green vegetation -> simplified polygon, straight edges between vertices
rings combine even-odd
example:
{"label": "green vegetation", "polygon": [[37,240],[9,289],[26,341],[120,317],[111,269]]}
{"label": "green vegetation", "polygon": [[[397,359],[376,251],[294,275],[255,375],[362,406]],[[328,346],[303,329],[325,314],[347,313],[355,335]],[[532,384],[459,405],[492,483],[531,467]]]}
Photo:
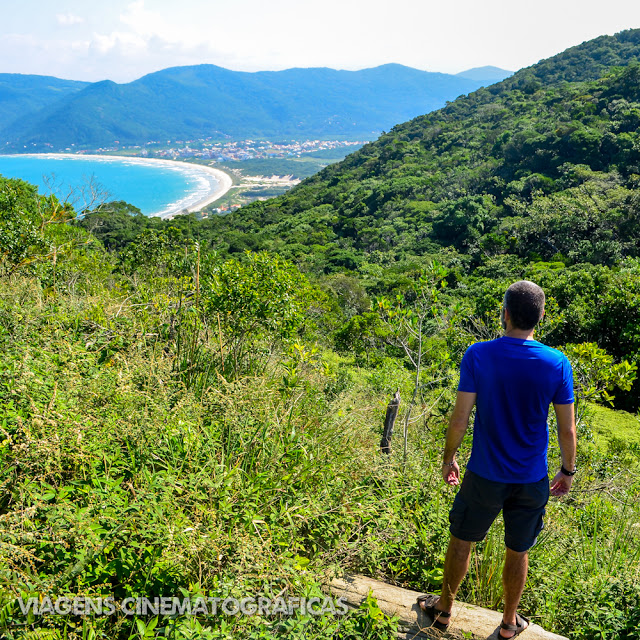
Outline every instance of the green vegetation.
{"label": "green vegetation", "polygon": [[[332,574],[355,570],[422,591],[439,587],[453,491],[440,480],[440,455],[462,355],[470,343],[499,336],[498,311],[506,285],[521,276],[541,283],[549,297],[539,339],[565,350],[574,367],[579,425],[578,475],[570,496],[549,503],[544,531],[531,554],[531,577],[521,608],[533,621],[575,640],[637,640],[640,636],[640,449],[635,415],[602,409],[604,405],[638,411],[637,367],[640,362],[640,260],[638,254],[638,64],[602,72],[599,61],[628,62],[640,49],[640,32],[627,32],[580,47],[395,130],[280,197],[210,221],[187,216],[168,221],[146,218],[121,201],[76,220],[73,209],[19,181],[0,179],[0,621],[6,638],[290,638],[393,639],[396,622],[383,616],[372,597],[348,615],[166,616],[23,616],[15,600],[20,596],[161,597],[317,596]],[[475,550],[460,599],[487,607],[501,606],[502,537],[499,525]],[[403,399],[390,456],[378,452],[386,403],[398,388]],[[559,464],[559,448],[552,437],[550,467]],[[470,434],[459,452],[462,463],[469,454]]]}

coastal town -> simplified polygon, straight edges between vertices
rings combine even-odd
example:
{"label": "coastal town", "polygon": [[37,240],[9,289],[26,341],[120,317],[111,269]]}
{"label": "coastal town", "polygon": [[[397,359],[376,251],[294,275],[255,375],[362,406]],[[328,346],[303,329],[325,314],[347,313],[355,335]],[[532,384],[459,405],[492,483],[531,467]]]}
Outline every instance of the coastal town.
{"label": "coastal town", "polygon": [[[141,157],[171,160],[181,160],[219,168],[231,176],[233,183],[214,204],[200,210],[197,215],[205,219],[209,214],[218,215],[228,213],[257,200],[265,200],[283,193],[301,182],[301,177],[295,174],[301,167],[301,157],[322,157],[334,155],[342,157],[362,146],[366,141],[314,140],[273,142],[264,140],[258,141],[252,140],[219,142],[193,141],[175,141],[175,145],[159,149],[150,144],[132,149]],[[316,159],[316,170],[331,160],[323,161]]]}

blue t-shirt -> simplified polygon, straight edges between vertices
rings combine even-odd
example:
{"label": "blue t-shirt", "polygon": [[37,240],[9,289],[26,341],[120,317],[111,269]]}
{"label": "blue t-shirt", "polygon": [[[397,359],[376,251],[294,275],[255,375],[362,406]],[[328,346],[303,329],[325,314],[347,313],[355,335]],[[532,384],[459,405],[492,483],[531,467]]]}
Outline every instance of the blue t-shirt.
{"label": "blue t-shirt", "polygon": [[534,340],[525,340],[508,337],[502,337],[491,341],[476,343],[468,348],[461,361],[459,391],[477,393],[472,452],[467,468],[486,479],[509,483],[526,483],[539,481],[548,474],[547,457],[549,434],[547,421],[550,404],[569,404],[574,402],[572,368],[565,355]]}

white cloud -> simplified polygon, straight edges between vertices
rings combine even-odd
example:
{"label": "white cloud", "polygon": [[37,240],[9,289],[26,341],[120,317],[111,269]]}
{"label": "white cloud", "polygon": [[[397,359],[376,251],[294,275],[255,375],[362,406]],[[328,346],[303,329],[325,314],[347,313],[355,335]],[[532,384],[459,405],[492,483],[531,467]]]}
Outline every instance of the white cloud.
{"label": "white cloud", "polygon": [[176,25],[171,25],[169,21],[156,12],[145,9],[145,0],[136,0],[127,6],[124,12],[119,15],[120,22],[127,26],[132,32],[147,38],[156,37],[169,41],[177,41],[176,35]]}
{"label": "white cloud", "polygon": [[65,26],[70,26],[84,23],[84,18],[71,13],[65,13],[63,14],[57,14],[56,17],[58,24]]}
{"label": "white cloud", "polygon": [[[148,73],[168,67],[209,63],[235,68],[247,67],[245,57],[253,57],[249,46],[245,45],[240,53],[222,43],[213,44],[210,37],[203,37],[202,33],[180,31],[180,22],[171,20],[169,16],[146,8],[144,0],[136,0],[123,7],[118,17],[118,21],[111,30],[100,31],[99,27],[89,34],[86,41],[67,44],[78,53],[83,79],[94,77],[97,72],[118,82],[131,81]],[[259,69],[259,63],[254,66]]]}
{"label": "white cloud", "polygon": [[[9,34],[0,36],[0,60],[15,60],[15,51],[20,51],[19,66],[7,68],[8,72],[55,76],[60,78],[73,79],[84,79],[78,77],[78,57],[85,55],[88,48],[88,42],[76,41],[71,42],[67,39],[43,39],[30,34]],[[47,61],[46,66],[42,61]]]}
{"label": "white cloud", "polygon": [[91,40],[90,49],[93,54],[104,56],[114,53],[119,55],[130,56],[139,55],[146,52],[148,44],[146,40],[136,34],[125,32],[115,32],[105,35],[94,33]]}

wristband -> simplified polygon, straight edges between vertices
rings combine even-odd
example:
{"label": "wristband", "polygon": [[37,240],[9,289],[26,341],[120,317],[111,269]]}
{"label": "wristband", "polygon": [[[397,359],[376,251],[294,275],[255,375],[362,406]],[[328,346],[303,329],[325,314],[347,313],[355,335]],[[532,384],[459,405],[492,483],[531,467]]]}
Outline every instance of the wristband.
{"label": "wristband", "polygon": [[574,469],[571,471],[568,470],[562,465],[560,470],[563,475],[571,477],[575,475],[577,471],[576,467],[574,465]]}
{"label": "wristband", "polygon": [[443,462],[442,465],[444,466],[453,467],[455,463],[455,460],[450,461],[452,462],[446,463],[448,462]]}

